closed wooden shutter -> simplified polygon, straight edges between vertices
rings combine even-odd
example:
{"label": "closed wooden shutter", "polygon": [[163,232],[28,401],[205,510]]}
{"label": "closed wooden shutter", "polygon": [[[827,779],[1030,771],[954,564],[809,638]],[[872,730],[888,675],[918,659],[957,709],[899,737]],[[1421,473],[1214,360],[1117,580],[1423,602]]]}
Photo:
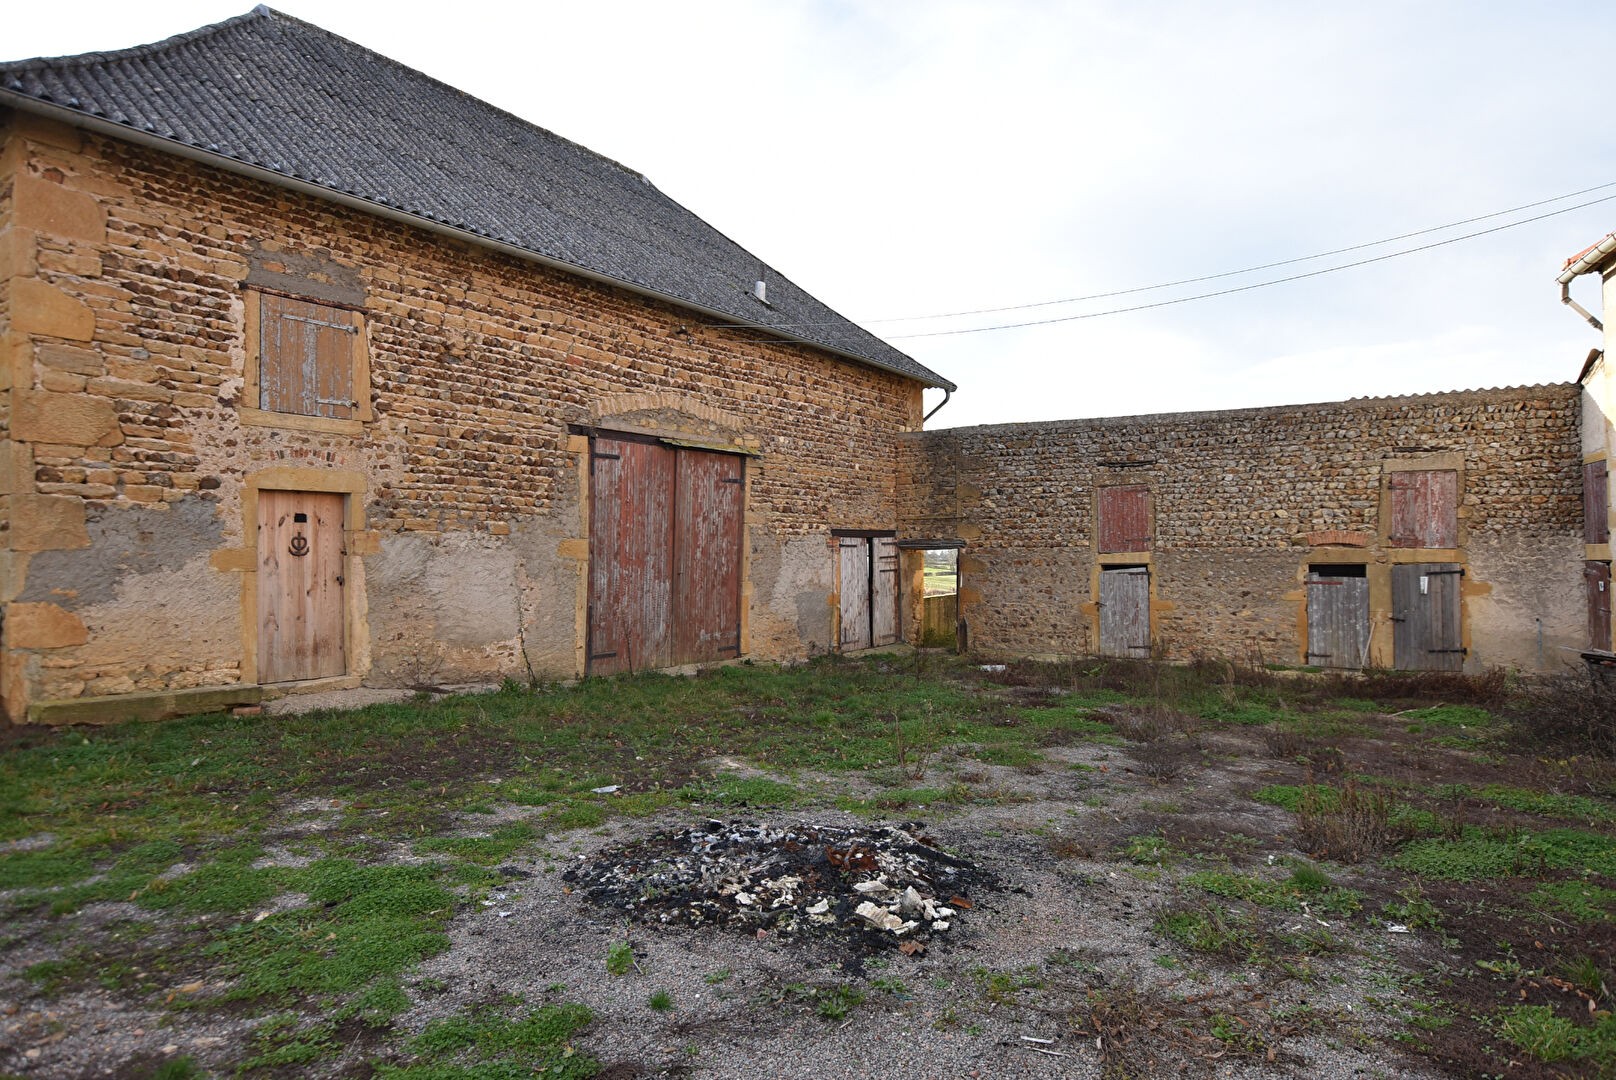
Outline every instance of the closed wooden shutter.
{"label": "closed wooden shutter", "polygon": [[354,383],[355,336],[359,333],[357,316],[353,312],[327,305],[265,293],[260,295],[259,408],[267,411],[343,419],[354,418],[357,404]]}
{"label": "closed wooden shutter", "polygon": [[1392,473],[1389,480],[1391,509],[1390,545],[1395,547],[1447,549],[1457,547],[1457,473],[1453,470],[1428,470]]}
{"label": "closed wooden shutter", "polygon": [[1604,459],[1585,463],[1583,475],[1584,517],[1584,538],[1586,544],[1601,544],[1609,542],[1609,496],[1607,463]]}
{"label": "closed wooden shutter", "polygon": [[1151,497],[1149,488],[1142,484],[1100,488],[1098,492],[1097,507],[1099,552],[1104,553],[1147,551],[1152,547]]}

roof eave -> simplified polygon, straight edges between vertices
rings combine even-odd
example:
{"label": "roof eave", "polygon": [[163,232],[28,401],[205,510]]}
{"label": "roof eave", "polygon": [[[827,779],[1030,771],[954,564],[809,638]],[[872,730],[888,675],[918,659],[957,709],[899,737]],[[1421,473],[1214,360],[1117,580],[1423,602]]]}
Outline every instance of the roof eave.
{"label": "roof eave", "polygon": [[1556,279],[1561,285],[1567,285],[1578,276],[1594,271],[1610,261],[1612,254],[1616,252],[1616,233],[1612,233],[1599,242],[1593,245],[1572,259]]}
{"label": "roof eave", "polygon": [[377,216],[621,289],[715,319],[727,325],[758,331],[771,337],[820,350],[864,366],[888,372],[932,388],[954,391],[958,387],[944,378],[933,381],[872,358],[841,349],[662,292],[460,228],[352,194],[290,176],[193,145],[0,87],[0,106],[6,106],[172,154]]}

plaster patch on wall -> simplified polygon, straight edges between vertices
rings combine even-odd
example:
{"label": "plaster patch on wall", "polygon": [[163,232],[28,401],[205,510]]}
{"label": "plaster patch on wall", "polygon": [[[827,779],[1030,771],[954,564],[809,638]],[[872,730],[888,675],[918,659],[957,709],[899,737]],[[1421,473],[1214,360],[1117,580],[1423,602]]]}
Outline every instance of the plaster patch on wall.
{"label": "plaster patch on wall", "polygon": [[[73,611],[113,600],[123,580],[177,569],[207,556],[223,545],[221,523],[213,499],[196,496],[166,505],[166,510],[139,506],[87,506],[86,527],[92,546],[78,550],[39,552],[30,559],[26,586],[19,600],[52,602]],[[232,616],[239,606],[232,600],[227,609]]]}

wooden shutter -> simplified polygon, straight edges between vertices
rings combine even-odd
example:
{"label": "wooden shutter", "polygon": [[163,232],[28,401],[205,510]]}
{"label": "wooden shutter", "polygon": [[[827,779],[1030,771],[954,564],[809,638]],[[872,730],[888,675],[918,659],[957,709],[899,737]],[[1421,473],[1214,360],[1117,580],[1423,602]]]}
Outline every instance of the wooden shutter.
{"label": "wooden shutter", "polygon": [[1443,549],[1457,547],[1457,473],[1453,470],[1392,472],[1389,479],[1391,510],[1390,544],[1394,547]]}
{"label": "wooden shutter", "polygon": [[1099,552],[1104,553],[1146,551],[1152,547],[1151,512],[1151,497],[1149,488],[1142,484],[1100,488],[1098,492],[1097,507]]}
{"label": "wooden shutter", "polygon": [[1609,497],[1607,462],[1602,459],[1586,463],[1583,470],[1584,524],[1584,538],[1586,544],[1601,544],[1609,542]]}
{"label": "wooden shutter", "polygon": [[322,304],[266,293],[260,294],[259,408],[267,411],[343,419],[353,418],[357,411],[354,376],[358,319],[354,312]]}

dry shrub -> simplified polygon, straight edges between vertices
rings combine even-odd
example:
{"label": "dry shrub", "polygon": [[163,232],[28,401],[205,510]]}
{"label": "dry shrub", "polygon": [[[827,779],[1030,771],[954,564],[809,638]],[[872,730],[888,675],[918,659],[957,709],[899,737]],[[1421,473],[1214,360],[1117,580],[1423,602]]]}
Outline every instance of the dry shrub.
{"label": "dry shrub", "polygon": [[1095,717],[1110,725],[1117,734],[1132,742],[1149,743],[1181,733],[1192,736],[1201,722],[1196,718],[1158,704],[1151,706],[1113,706],[1097,712]]}
{"label": "dry shrub", "polygon": [[1199,760],[1203,747],[1198,736],[1190,735],[1181,737],[1162,739],[1146,744],[1135,754],[1143,774],[1155,780],[1168,780],[1176,778],[1184,772],[1187,767]]}
{"label": "dry shrub", "polygon": [[1588,671],[1576,671],[1535,679],[1516,688],[1505,709],[1517,740],[1540,752],[1547,750],[1570,755],[1585,755],[1607,758],[1616,757],[1616,674]]}
{"label": "dry shrub", "polygon": [[1449,671],[1418,671],[1406,672],[1372,669],[1357,673],[1332,672],[1314,685],[1327,698],[1352,697],[1384,702],[1437,702],[1495,707],[1503,703],[1508,693],[1508,675],[1502,668],[1491,668],[1477,674]]}
{"label": "dry shrub", "polygon": [[1340,787],[1319,787],[1309,783],[1297,807],[1298,824],[1297,835],[1299,847],[1316,857],[1332,859],[1344,863],[1355,863],[1372,854],[1392,846],[1398,839],[1389,823],[1393,801],[1382,792],[1362,787],[1349,777]]}
{"label": "dry shrub", "polygon": [[1272,726],[1264,731],[1264,743],[1268,754],[1272,759],[1288,761],[1293,760],[1303,755],[1311,742],[1306,736],[1290,728]]}

